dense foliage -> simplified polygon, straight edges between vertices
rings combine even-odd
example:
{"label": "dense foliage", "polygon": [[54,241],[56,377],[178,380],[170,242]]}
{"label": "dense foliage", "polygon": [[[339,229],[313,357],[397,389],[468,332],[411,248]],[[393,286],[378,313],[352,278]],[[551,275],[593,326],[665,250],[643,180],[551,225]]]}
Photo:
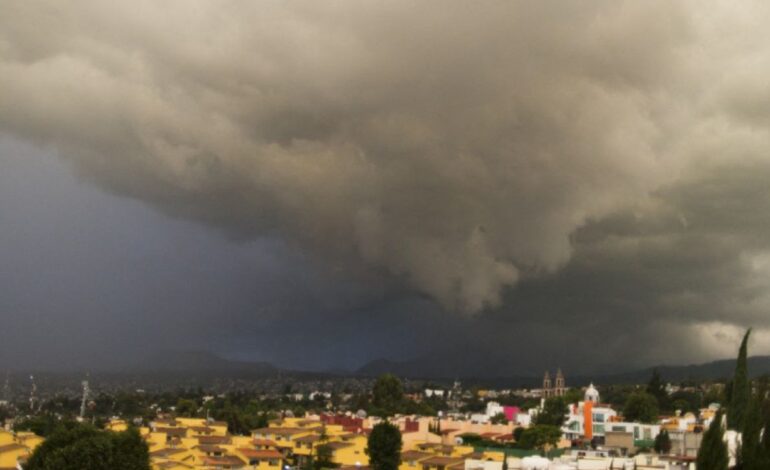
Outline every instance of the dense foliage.
{"label": "dense foliage", "polygon": [[559,427],[552,425],[538,424],[523,430],[520,436],[519,443],[520,447],[526,449],[535,449],[544,450],[548,446],[555,446],[558,442],[561,436],[561,431]]}
{"label": "dense foliage", "polygon": [[493,424],[507,424],[508,420],[505,414],[503,413],[498,413],[490,418],[490,423]]}
{"label": "dense foliage", "polygon": [[722,413],[720,410],[714,418],[708,429],[704,434],[696,461],[696,468],[699,470],[723,470],[727,469],[728,463],[728,453],[726,443],[723,441],[724,431],[722,424]]}
{"label": "dense foliage", "polygon": [[535,419],[535,424],[540,425],[549,425],[559,427],[563,425],[567,418],[569,411],[568,406],[563,397],[552,397],[545,400],[542,411],[540,411]]}
{"label": "dense foliage", "polygon": [[745,334],[740,347],[735,369],[732,385],[731,399],[728,405],[727,423],[728,429],[740,430],[744,427],[747,409],[749,405],[751,392],[747,368],[747,343],[751,332],[750,328]]}
{"label": "dense foliage", "polygon": [[664,383],[658,370],[654,369],[645,391],[656,399],[659,410],[667,413],[673,411],[671,401],[666,389],[665,383]]}
{"label": "dense foliage", "polygon": [[644,391],[640,391],[634,393],[629,396],[623,409],[623,413],[625,420],[634,422],[649,423],[653,423],[657,422],[659,413],[658,402],[654,396]]}
{"label": "dense foliage", "polygon": [[667,430],[663,429],[656,437],[654,441],[654,449],[656,453],[661,454],[667,454],[670,452],[672,445],[670,437]]}
{"label": "dense foliage", "polygon": [[367,451],[370,459],[370,467],[374,470],[398,470],[400,463],[402,444],[402,439],[401,434],[397,426],[385,421],[374,426],[368,440],[368,447]]}
{"label": "dense foliage", "polygon": [[404,394],[402,385],[399,379],[393,375],[389,374],[385,374],[378,378],[372,390],[372,406],[376,415],[384,417],[391,416],[399,412],[404,406]]}
{"label": "dense foliage", "polygon": [[150,470],[148,447],[135,428],[119,433],[101,430],[89,425],[70,423],[53,432],[33,453],[25,466],[25,470]]}

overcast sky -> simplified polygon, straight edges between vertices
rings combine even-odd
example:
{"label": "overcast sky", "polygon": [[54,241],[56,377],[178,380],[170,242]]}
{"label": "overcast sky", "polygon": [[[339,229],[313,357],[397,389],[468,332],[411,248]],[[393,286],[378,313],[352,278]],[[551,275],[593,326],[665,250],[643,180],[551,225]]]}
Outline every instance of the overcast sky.
{"label": "overcast sky", "polygon": [[491,363],[505,373],[532,373],[557,365],[581,372],[732,357],[743,329],[756,327],[752,353],[770,353],[770,34],[767,2],[613,2],[267,2],[187,1],[108,3],[6,2],[0,7],[0,346],[3,361],[28,366],[109,364],[159,349],[205,349],[236,358],[266,360],[296,368],[354,368],[374,358],[435,358],[449,373]]}

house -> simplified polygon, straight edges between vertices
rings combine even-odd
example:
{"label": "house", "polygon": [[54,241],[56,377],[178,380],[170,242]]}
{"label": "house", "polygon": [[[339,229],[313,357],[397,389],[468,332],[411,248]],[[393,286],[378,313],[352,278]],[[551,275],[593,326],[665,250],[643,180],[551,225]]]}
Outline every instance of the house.
{"label": "house", "polygon": [[0,468],[17,468],[18,462],[21,460],[25,460],[30,454],[30,449],[23,445],[16,443],[7,443],[9,444],[0,445]]}
{"label": "house", "polygon": [[246,461],[250,469],[261,470],[281,470],[283,465],[283,455],[276,450],[258,450],[247,448],[239,448],[235,453]]}
{"label": "house", "polygon": [[465,462],[463,458],[437,456],[433,456],[420,461],[423,470],[463,470]]}

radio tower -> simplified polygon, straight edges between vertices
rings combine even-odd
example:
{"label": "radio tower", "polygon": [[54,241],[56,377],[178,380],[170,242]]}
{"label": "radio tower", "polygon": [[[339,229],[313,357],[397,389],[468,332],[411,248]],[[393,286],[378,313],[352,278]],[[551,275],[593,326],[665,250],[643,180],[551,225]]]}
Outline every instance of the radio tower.
{"label": "radio tower", "polygon": [[82,394],[82,398],[80,410],[80,420],[82,421],[85,415],[88,397],[90,390],[89,386],[89,382],[86,378],[86,380],[82,381],[82,385],[83,389]]}
{"label": "radio tower", "polygon": [[6,371],[6,376],[3,388],[3,393],[2,402],[3,406],[10,406],[12,398],[11,399],[10,383],[9,376],[9,372]]}
{"label": "radio tower", "polygon": [[34,376],[30,374],[31,387],[29,399],[30,409],[30,411],[34,412],[35,402],[36,404],[37,399],[36,394],[37,388],[36,384],[34,380]]}

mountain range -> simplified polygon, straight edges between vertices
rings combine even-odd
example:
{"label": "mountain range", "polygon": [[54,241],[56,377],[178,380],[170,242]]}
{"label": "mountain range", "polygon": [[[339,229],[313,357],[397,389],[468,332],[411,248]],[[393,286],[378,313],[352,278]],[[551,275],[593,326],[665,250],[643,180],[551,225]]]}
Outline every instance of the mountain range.
{"label": "mountain range", "polygon": [[[180,373],[204,376],[255,378],[276,377],[322,377],[326,378],[345,377],[373,378],[385,373],[392,373],[403,378],[441,382],[459,379],[466,383],[500,387],[535,387],[541,385],[542,375],[524,373],[518,374],[456,374],[452,372],[463,369],[456,364],[448,364],[444,361],[438,361],[431,364],[429,358],[412,361],[393,361],[382,359],[372,361],[357,370],[348,372],[338,370],[326,372],[303,371],[283,369],[266,362],[232,361],[205,351],[171,351],[152,355],[124,372],[145,373]],[[570,376],[569,371],[565,369],[568,385],[577,386],[586,385],[591,382],[598,384],[645,383],[656,368],[665,381],[676,383],[692,380],[717,380],[732,377],[735,364],[733,358],[704,363],[676,366],[666,365],[602,374],[583,374]],[[770,356],[753,356],[748,359],[749,371],[752,376],[770,374]]]}
{"label": "mountain range", "polygon": [[[703,363],[677,366],[669,365],[662,365],[615,373],[569,376],[569,371],[564,371],[567,375],[568,385],[577,386],[586,385],[591,382],[597,384],[644,383],[649,379],[654,370],[658,371],[664,380],[673,383],[679,383],[691,380],[697,381],[726,379],[734,375],[735,359],[725,359]],[[435,380],[456,378],[468,382],[501,387],[536,387],[542,383],[542,376],[524,375],[512,375],[508,376],[492,375],[459,376],[441,375],[441,368],[434,369],[438,372],[426,368],[424,361],[405,361],[401,362],[378,359],[367,364],[355,371],[354,375],[366,377],[375,377],[385,373],[392,373],[401,377]],[[748,359],[748,370],[752,377],[770,374],[770,356],[753,356]]]}

